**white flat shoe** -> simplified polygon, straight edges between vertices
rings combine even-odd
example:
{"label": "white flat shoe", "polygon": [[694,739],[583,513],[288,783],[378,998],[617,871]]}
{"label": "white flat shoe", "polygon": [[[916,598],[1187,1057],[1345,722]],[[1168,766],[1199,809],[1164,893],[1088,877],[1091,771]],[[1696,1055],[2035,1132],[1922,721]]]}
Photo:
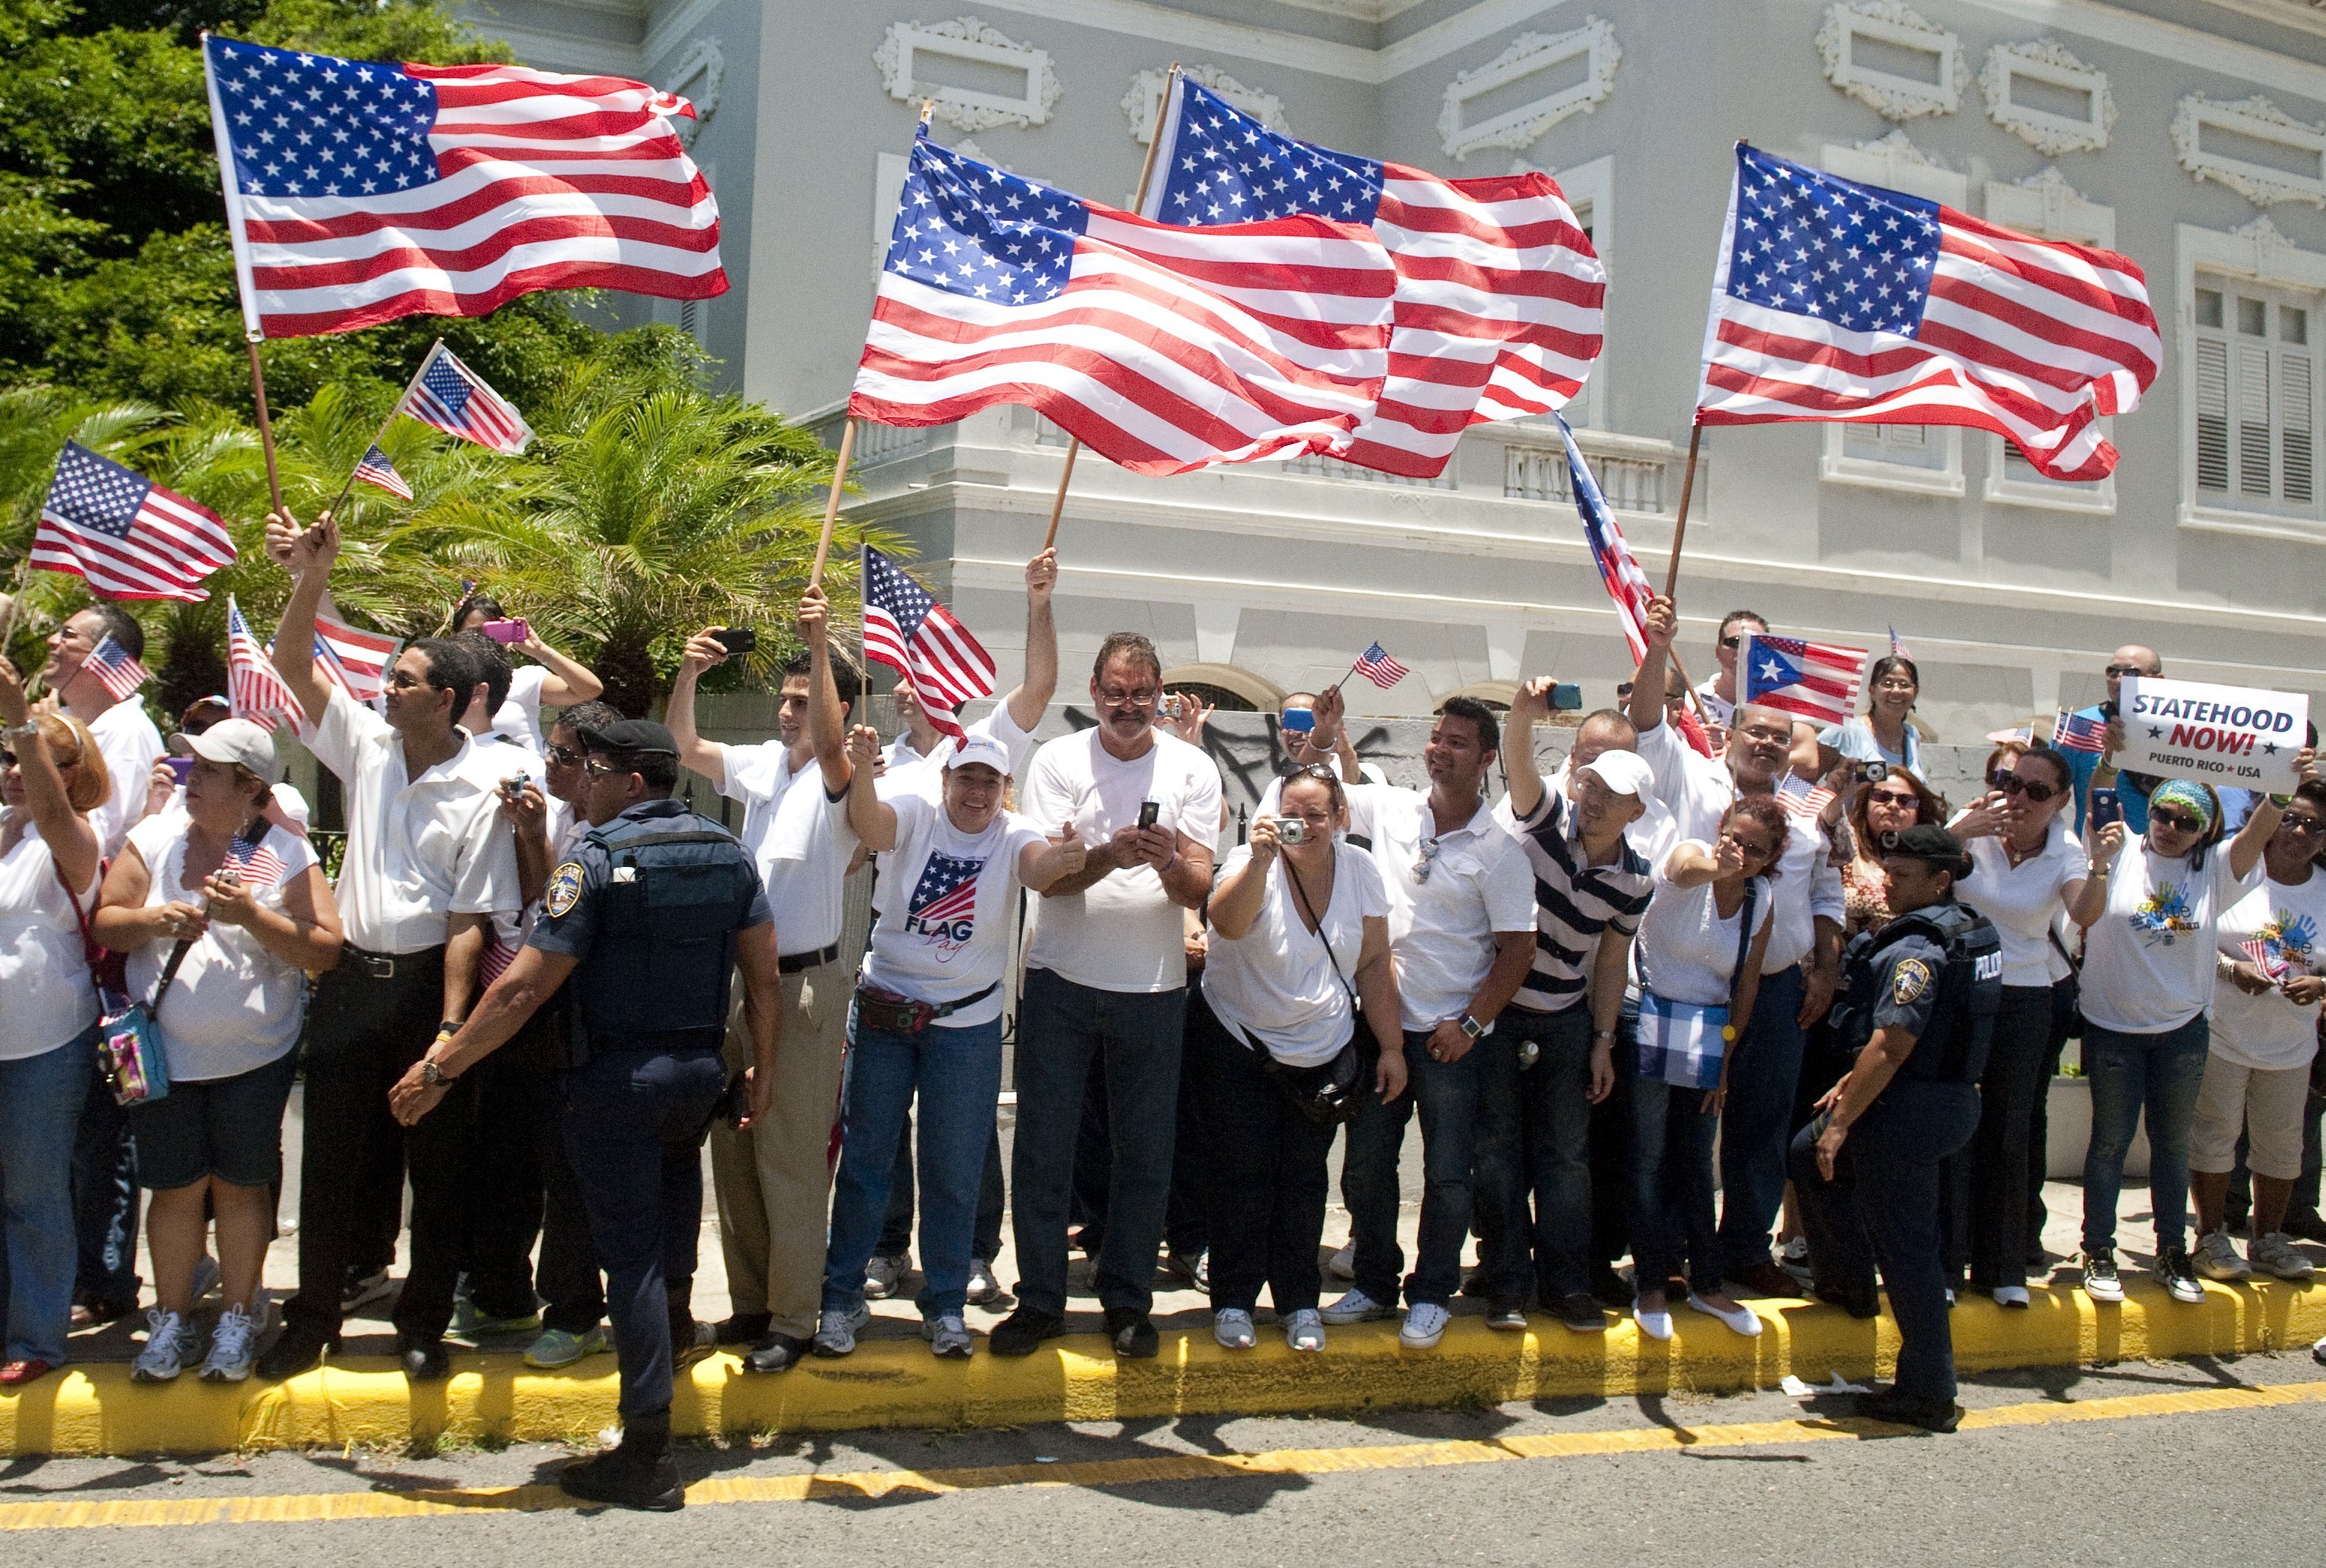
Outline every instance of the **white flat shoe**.
{"label": "white flat shoe", "polygon": [[1724,1310],[1715,1306],[1705,1298],[1692,1293],[1688,1299],[1690,1309],[1716,1317],[1732,1331],[1743,1337],[1758,1337],[1763,1331],[1763,1322],[1751,1308],[1740,1305],[1733,1310]]}
{"label": "white flat shoe", "polygon": [[1660,1341],[1669,1341],[1673,1338],[1675,1331],[1672,1318],[1669,1310],[1650,1311],[1635,1307],[1633,1316],[1641,1333],[1647,1338]]}
{"label": "white flat shoe", "polygon": [[1993,1293],[1993,1299],[1998,1306],[2009,1308],[2025,1309],[2031,1305],[2031,1300],[2028,1289],[2024,1285],[2005,1285],[1996,1287]]}

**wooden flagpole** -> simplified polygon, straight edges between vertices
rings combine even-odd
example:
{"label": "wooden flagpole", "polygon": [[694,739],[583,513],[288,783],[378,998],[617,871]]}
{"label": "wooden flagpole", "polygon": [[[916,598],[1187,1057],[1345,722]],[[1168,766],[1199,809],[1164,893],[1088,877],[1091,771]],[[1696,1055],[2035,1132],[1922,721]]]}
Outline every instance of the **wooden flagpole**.
{"label": "wooden flagpole", "polygon": [[1676,598],[1676,589],[1688,517],[1698,466],[1702,428],[1700,424],[1693,424],[1676,521],[1664,592],[1666,598]]}
{"label": "wooden flagpole", "polygon": [[259,349],[260,335],[255,331],[245,334],[256,419],[260,433],[272,509],[276,515],[287,517],[283,500]]}
{"label": "wooden flagpole", "polygon": [[[1134,200],[1135,215],[1142,216],[1159,144],[1160,135],[1180,67],[1176,61],[1169,68],[1161,89]],[[1069,443],[1049,518],[1043,545],[1045,552],[1054,547],[1062,517],[1064,505],[1081,445],[1079,438],[1073,438]]]}
{"label": "wooden flagpole", "polygon": [[[421,378],[442,346],[442,337],[435,340],[409,381],[405,390],[383,421],[363,456],[380,445],[395,420],[402,413]],[[346,502],[357,480],[357,471],[351,470],[349,477],[326,512],[334,515]],[[359,456],[356,468],[359,470],[363,459]]]}

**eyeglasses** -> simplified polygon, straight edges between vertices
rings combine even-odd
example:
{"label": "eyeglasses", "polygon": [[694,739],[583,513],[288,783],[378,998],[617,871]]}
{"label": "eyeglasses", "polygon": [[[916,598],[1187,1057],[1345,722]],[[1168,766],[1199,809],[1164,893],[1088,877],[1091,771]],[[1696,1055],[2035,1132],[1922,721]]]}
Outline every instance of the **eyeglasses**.
{"label": "eyeglasses", "polygon": [[1419,847],[1419,855],[1413,869],[1414,879],[1417,885],[1427,883],[1434,861],[1440,852],[1441,846],[1438,840],[1433,838],[1422,841]]}
{"label": "eyeglasses", "polygon": [[2111,664],[2107,666],[2104,672],[2107,676],[2119,679],[2126,676],[2138,676],[2148,675],[2150,672],[2140,666],[2129,664]]}
{"label": "eyeglasses", "polygon": [[1155,705],[1160,693],[1153,689],[1140,689],[1129,691],[1109,688],[1101,690],[1098,694],[1101,703],[1112,708],[1144,708]]}
{"label": "eyeglasses", "polygon": [[2148,817],[2153,825],[2175,831],[2196,833],[2200,830],[2200,823],[2195,816],[2176,810],[2165,809],[2152,809]]}
{"label": "eyeglasses", "polygon": [[571,767],[584,765],[584,755],[572,748],[554,743],[548,746],[544,754],[547,760],[562,766]]}
{"label": "eyeglasses", "polygon": [[1910,680],[1899,679],[1885,679],[1876,683],[1875,690],[1882,691],[1897,692],[1913,692],[1919,690],[1916,683]]}
{"label": "eyeglasses", "polygon": [[2009,795],[2016,796],[2024,793],[2031,802],[2040,804],[2048,802],[2062,792],[2056,786],[2024,780],[2012,772],[1998,771],[1989,775],[1988,782],[1991,788]]}
{"label": "eyeglasses", "polygon": [[2314,817],[2286,815],[2281,819],[2281,827],[2297,833],[2312,836],[2326,834],[2326,821]]}
{"label": "eyeglasses", "polygon": [[593,779],[625,776],[633,770],[605,762],[592,759],[583,763],[583,770],[586,775]]}
{"label": "eyeglasses", "polygon": [[1721,835],[1728,841],[1735,844],[1739,851],[1745,858],[1754,860],[1765,860],[1771,858],[1772,851],[1769,846],[1753,841],[1732,830]]}
{"label": "eyeglasses", "polygon": [[1911,808],[1919,806],[1919,796],[1911,790],[1875,790],[1869,792],[1869,801]]}

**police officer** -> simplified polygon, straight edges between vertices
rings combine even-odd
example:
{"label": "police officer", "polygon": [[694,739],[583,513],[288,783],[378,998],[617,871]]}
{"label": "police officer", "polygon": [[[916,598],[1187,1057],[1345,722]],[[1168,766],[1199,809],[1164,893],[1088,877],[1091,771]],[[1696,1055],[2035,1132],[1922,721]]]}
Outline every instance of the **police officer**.
{"label": "police officer", "polygon": [[1859,1403],[1860,1415],[1950,1433],[1958,1420],[1941,1243],[1941,1163],[1970,1142],[1980,1113],[1977,1087],[2002,991],[2000,938],[1986,918],[1955,900],[1955,884],[1972,868],[1959,843],[1943,827],[1922,825],[1883,835],[1881,851],[1893,920],[1856,938],[1845,956],[1845,999],[1836,1024],[1856,1057],[1849,1072],[1818,1104],[1819,1115],[1794,1138],[1791,1162],[1809,1240],[1818,1294],[1865,1319],[1877,1314],[1876,1257],[1902,1338],[1893,1385]]}
{"label": "police officer", "polygon": [[507,1040],[564,985],[572,1046],[563,1094],[563,1132],[607,1286],[619,1362],[623,1437],[619,1447],[567,1467],[559,1480],[565,1491],[588,1500],[665,1511],[683,1507],[684,1489],[669,1448],[675,1348],[690,1359],[705,1341],[688,1307],[702,1201],[700,1146],[720,1100],[725,1078],[720,1056],[730,969],[741,973],[755,1063],[746,1077],[749,1118],[764,1114],[771,1090],[779,994],[777,945],[764,894],[749,857],[728,831],[669,798],[678,775],[678,749],[667,728],[628,719],[579,736],[587,756],[581,803],[591,828],[551,875],[541,919],[521,952],[454,1036],[432,1047],[391,1094],[397,1118],[409,1127],[433,1109],[449,1085]]}

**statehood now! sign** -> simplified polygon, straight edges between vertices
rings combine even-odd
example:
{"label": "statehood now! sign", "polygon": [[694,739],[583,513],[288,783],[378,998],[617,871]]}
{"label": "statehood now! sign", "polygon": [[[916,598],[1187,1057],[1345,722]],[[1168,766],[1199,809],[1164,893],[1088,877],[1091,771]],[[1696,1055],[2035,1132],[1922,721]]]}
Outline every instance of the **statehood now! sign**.
{"label": "statehood now! sign", "polygon": [[2113,758],[2119,768],[2166,777],[2183,777],[2220,785],[2279,793],[2291,792],[2297,781],[2293,760],[2305,743],[2309,700],[2307,695],[2157,678],[2127,677],[2119,683],[2126,748]]}

